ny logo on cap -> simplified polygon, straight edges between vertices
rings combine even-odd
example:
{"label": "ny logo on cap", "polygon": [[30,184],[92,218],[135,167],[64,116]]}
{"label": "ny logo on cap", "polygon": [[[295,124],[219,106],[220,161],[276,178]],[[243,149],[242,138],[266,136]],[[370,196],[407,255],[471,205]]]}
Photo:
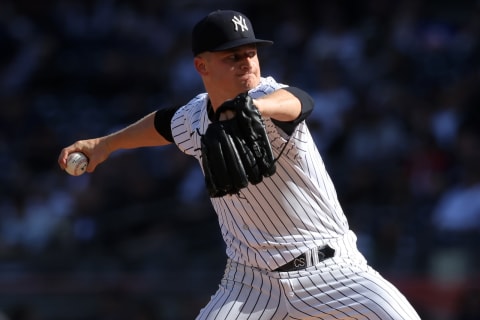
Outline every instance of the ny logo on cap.
{"label": "ny logo on cap", "polygon": [[248,29],[245,18],[241,16],[234,16],[231,21],[234,23],[235,27],[235,31],[238,31],[239,26],[240,27],[242,32],[247,31],[248,31]]}

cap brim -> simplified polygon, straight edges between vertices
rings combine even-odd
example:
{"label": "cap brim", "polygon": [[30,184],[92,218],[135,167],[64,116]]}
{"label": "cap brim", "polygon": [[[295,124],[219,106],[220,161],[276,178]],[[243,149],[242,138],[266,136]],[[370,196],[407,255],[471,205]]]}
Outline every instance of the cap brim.
{"label": "cap brim", "polygon": [[258,39],[253,39],[255,40],[244,38],[246,39],[240,39],[233,41],[228,42],[221,45],[209,51],[215,52],[227,50],[231,49],[245,45],[254,44],[260,46],[265,46],[272,45],[273,41]]}

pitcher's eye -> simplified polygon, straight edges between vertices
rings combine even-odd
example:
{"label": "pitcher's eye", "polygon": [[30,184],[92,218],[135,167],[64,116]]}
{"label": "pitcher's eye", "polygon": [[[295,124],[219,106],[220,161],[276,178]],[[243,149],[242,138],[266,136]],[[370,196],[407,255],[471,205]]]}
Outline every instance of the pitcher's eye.
{"label": "pitcher's eye", "polygon": [[238,62],[242,60],[243,59],[250,59],[256,56],[257,54],[257,50],[253,49],[252,50],[244,51],[232,52],[232,53],[225,56],[225,59],[231,62]]}
{"label": "pitcher's eye", "polygon": [[238,54],[234,54],[227,56],[227,59],[232,61],[236,61],[240,60],[240,55]]}

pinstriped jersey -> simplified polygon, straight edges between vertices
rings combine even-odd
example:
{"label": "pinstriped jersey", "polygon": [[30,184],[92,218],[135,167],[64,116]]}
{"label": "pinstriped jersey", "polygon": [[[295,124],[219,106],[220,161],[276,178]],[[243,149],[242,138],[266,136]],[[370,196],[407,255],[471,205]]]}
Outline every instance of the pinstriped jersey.
{"label": "pinstriped jersey", "polygon": [[[249,185],[238,194],[210,199],[218,216],[221,232],[226,245],[227,256],[236,262],[264,269],[272,270],[290,261],[307,250],[324,244],[346,233],[349,229],[347,220],[339,203],[334,186],[305,122],[301,122],[289,137],[267,117],[264,122],[276,158],[284,148],[277,162],[277,172],[256,185]],[[201,136],[206,130],[210,122],[207,112],[208,94],[202,93],[194,98],[176,112],[172,119],[171,126],[174,141],[181,151],[196,158],[201,165]],[[286,86],[269,77],[261,79],[260,85],[248,92],[252,98],[258,98]]]}

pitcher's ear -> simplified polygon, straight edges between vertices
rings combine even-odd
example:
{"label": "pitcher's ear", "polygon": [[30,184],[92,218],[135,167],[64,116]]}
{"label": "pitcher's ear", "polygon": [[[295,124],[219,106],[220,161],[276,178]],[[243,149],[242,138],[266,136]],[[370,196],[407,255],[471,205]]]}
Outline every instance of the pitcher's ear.
{"label": "pitcher's ear", "polygon": [[207,70],[206,69],[205,61],[201,58],[199,57],[195,57],[194,60],[194,64],[195,68],[200,74],[204,74]]}

